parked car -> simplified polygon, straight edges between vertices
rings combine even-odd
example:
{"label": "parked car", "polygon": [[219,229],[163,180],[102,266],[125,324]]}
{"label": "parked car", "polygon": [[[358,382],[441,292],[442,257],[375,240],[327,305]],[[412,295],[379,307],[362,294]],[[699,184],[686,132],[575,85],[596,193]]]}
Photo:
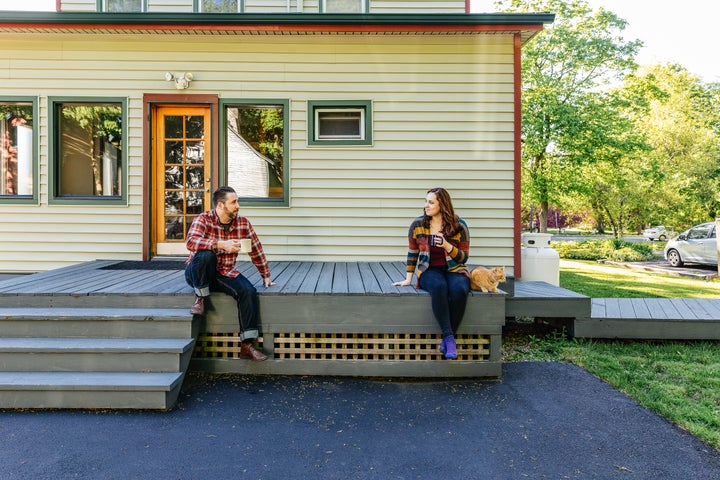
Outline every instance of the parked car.
{"label": "parked car", "polygon": [[672,227],[660,226],[656,226],[644,230],[643,235],[647,240],[651,241],[655,240],[664,241],[674,236],[675,232],[673,231]]}
{"label": "parked car", "polygon": [[665,259],[674,267],[679,267],[686,263],[696,263],[708,265],[718,265],[718,248],[716,236],[716,227],[714,222],[709,222],[695,226],[668,241],[665,247],[664,252]]}

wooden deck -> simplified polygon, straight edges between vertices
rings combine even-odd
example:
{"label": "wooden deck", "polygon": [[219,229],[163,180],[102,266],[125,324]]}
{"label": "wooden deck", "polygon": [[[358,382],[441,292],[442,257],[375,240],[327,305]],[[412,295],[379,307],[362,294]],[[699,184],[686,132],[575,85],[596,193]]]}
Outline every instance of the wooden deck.
{"label": "wooden deck", "polygon": [[575,337],[594,338],[656,339],[697,340],[720,340],[720,299],[656,298],[597,298],[592,300],[591,316],[575,320],[574,333]]}

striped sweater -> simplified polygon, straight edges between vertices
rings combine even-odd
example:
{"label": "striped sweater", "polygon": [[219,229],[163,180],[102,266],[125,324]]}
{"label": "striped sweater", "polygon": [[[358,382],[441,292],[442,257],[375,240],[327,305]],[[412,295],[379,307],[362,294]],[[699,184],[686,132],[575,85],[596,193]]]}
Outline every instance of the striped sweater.
{"label": "striped sweater", "polygon": [[[418,280],[422,273],[429,268],[430,260],[430,228],[423,226],[423,216],[419,216],[411,223],[408,234],[409,248],[407,257],[406,272],[417,272]],[[446,241],[452,244],[453,248],[446,256],[448,271],[468,274],[468,270],[466,264],[468,260],[470,243],[469,232],[466,222],[459,218],[460,229],[453,237],[446,237]]]}

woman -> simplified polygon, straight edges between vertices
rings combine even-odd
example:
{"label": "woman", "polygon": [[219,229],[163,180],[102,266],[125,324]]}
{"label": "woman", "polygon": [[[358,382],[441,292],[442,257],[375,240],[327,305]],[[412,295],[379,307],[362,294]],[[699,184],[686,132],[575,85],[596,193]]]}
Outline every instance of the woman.
{"label": "woman", "polygon": [[441,329],[443,339],[439,348],[446,359],[457,359],[457,350],[454,336],[464,314],[470,283],[466,264],[469,256],[469,234],[467,224],[455,214],[449,193],[443,188],[433,188],[427,192],[423,216],[416,218],[411,224],[408,235],[409,245],[406,270],[407,274],[405,281],[392,283],[396,286],[409,286],[412,282],[413,274],[417,271],[418,281],[416,285],[430,293],[433,314]]}

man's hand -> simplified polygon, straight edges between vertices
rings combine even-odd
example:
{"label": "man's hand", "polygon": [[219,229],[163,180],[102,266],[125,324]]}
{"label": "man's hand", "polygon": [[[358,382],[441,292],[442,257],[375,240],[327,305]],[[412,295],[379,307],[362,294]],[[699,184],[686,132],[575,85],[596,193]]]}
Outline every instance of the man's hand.
{"label": "man's hand", "polygon": [[269,278],[264,278],[263,281],[264,285],[266,288],[277,284],[271,280],[271,278],[267,277]]}
{"label": "man's hand", "polygon": [[237,253],[240,249],[240,245],[239,241],[235,240],[219,240],[217,243],[217,250],[221,252],[228,253]]}

